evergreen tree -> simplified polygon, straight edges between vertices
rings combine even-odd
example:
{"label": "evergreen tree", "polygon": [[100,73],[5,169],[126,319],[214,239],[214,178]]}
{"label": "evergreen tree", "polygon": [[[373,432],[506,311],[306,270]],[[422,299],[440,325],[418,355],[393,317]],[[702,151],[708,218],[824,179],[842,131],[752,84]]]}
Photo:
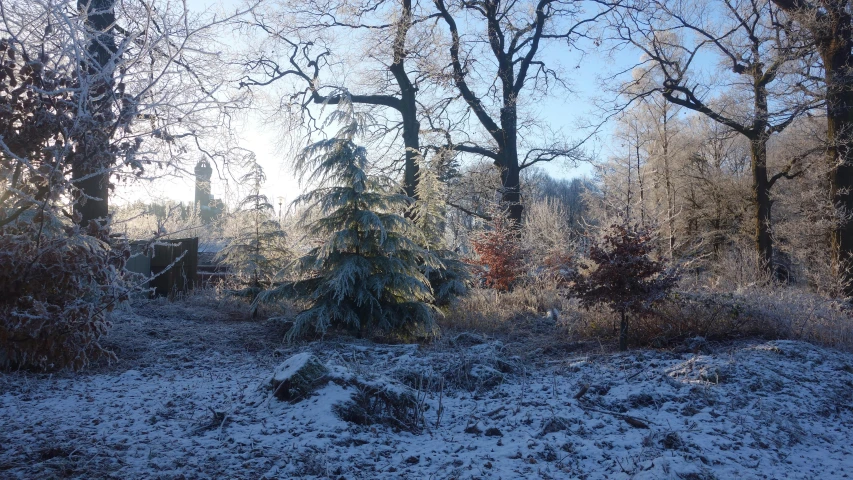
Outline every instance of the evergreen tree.
{"label": "evergreen tree", "polygon": [[274,208],[267,197],[261,193],[261,188],[266,178],[262,168],[252,155],[249,162],[249,170],[240,180],[241,184],[251,184],[252,192],[241,201],[238,214],[242,216],[247,225],[218,255],[235,270],[237,274],[245,283],[245,288],[231,293],[253,298],[262,290],[271,286],[291,255],[285,243],[285,235],[278,222],[273,219]]}
{"label": "evergreen tree", "polygon": [[[433,299],[428,280],[421,269],[421,265],[437,266],[438,262],[422,248],[419,230],[401,214],[410,206],[411,198],[401,193],[386,193],[398,188],[385,178],[367,175],[368,158],[365,149],[356,145],[352,140],[360,131],[361,119],[346,99],[326,122],[338,121],[344,125],[336,136],[310,145],[297,157],[296,169],[315,186],[314,190],[297,198],[294,203],[305,206],[308,233],[322,242],[295,263],[296,280],[262,293],[257,300],[263,302],[288,297],[308,301],[308,308],[297,315],[288,339],[314,331],[324,333],[330,326],[339,325],[358,330],[359,336],[374,329],[387,330],[406,326],[432,329],[434,310],[429,304]],[[308,220],[307,212],[318,212],[320,219]]]}
{"label": "evergreen tree", "polygon": [[425,162],[423,157],[419,157],[419,179],[416,191],[417,199],[412,206],[410,213],[416,225],[421,229],[424,239],[423,247],[432,253],[440,262],[439,266],[424,265],[424,271],[434,292],[435,303],[439,305],[447,304],[455,297],[467,294],[471,276],[468,265],[461,261],[456,253],[446,248],[444,237],[446,212],[446,185],[440,178],[439,167],[446,164],[443,160],[445,152],[441,152],[430,162]]}

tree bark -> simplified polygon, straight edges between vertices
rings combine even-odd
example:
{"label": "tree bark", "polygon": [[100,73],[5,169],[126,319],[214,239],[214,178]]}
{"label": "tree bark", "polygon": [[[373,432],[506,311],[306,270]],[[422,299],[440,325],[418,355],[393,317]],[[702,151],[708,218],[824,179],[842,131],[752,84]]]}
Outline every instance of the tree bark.
{"label": "tree bark", "polygon": [[631,148],[630,144],[628,145],[627,168],[627,174],[626,178],[627,182],[626,196],[625,209],[625,214],[626,222],[629,223],[631,222],[631,207],[630,209],[631,201],[631,171],[632,167]]}
{"label": "tree bark", "polygon": [[754,239],[756,248],[762,268],[775,272],[773,260],[773,244],[771,232],[771,212],[770,187],[767,174],[767,142],[766,137],[762,135],[755,139],[750,139],[751,166],[753,181],[753,201],[755,205],[755,226]]}
{"label": "tree bark", "polygon": [[627,313],[624,309],[620,311],[621,319],[619,337],[619,351],[627,351],[628,325]]}
{"label": "tree bark", "polygon": [[853,222],[847,218],[853,211],[853,158],[851,158],[851,137],[853,130],[853,81],[850,77],[852,67],[851,52],[853,45],[853,32],[851,32],[850,17],[845,12],[845,28],[839,28],[839,35],[831,45],[824,45],[820,52],[824,60],[827,89],[827,136],[829,144],[827,151],[827,159],[830,169],[829,177],[830,197],[839,213],[830,236],[833,265],[833,269],[841,283],[844,297],[853,297],[853,272],[851,272],[851,257],[853,257]]}
{"label": "tree bark", "polygon": [[830,171],[828,180],[831,200],[842,218],[836,218],[830,234],[830,245],[833,269],[842,286],[842,295],[848,298],[853,297],[853,272],[850,268],[853,255],[853,222],[847,220],[846,216],[853,212],[853,166],[851,162],[851,136],[853,132],[853,77],[850,72],[853,64],[853,19],[849,11],[849,0],[822,0],[814,4],[800,0],[771,0],[788,13],[813,15],[817,17],[807,25],[815,36],[818,52],[822,59],[825,73],[827,120],[827,160]]}
{"label": "tree bark", "polygon": [[520,167],[517,146],[517,117],[516,96],[512,88],[513,84],[511,79],[514,78],[512,64],[501,66],[499,76],[506,78],[504,85],[504,98],[500,116],[502,140],[500,144],[500,162],[498,166],[501,170],[501,181],[502,185],[501,200],[502,205],[507,212],[509,220],[518,226],[522,220],[523,206],[521,202],[520,183]]}
{"label": "tree bark", "polygon": [[393,61],[389,68],[398,84],[401,93],[399,110],[403,121],[403,139],[405,148],[404,187],[407,196],[417,200],[417,191],[420,151],[419,140],[420,124],[417,118],[416,88],[412,83],[405,70],[406,48],[406,40],[408,32],[412,24],[412,0],[402,0],[402,10],[395,37]]}
{"label": "tree bark", "polygon": [[669,105],[665,98],[665,102],[663,112],[663,136],[662,140],[663,148],[664,173],[665,187],[667,199],[667,216],[668,232],[669,236],[668,241],[669,254],[670,262],[674,260],[675,241],[674,210],[674,195],[671,178],[671,174],[669,158],[670,154],[669,147],[669,132],[668,128],[669,118]]}
{"label": "tree bark", "polygon": [[77,119],[82,130],[77,139],[77,144],[71,158],[73,182],[81,194],[74,207],[80,218],[80,226],[87,226],[90,221],[105,222],[109,212],[109,178],[114,159],[110,149],[110,140],[114,119],[113,111],[114,83],[112,72],[114,57],[117,51],[113,31],[115,21],[114,0],[78,0],[78,9],[86,14],[86,26],[91,37],[86,53],[87,57],[82,61],[83,78],[81,83],[87,88],[86,99],[88,117]]}
{"label": "tree bark", "polygon": [[510,162],[509,164],[501,167],[501,179],[502,185],[501,202],[508,215],[509,220],[517,225],[520,224],[523,211],[523,206],[521,202],[520,187],[520,170],[518,165]]}

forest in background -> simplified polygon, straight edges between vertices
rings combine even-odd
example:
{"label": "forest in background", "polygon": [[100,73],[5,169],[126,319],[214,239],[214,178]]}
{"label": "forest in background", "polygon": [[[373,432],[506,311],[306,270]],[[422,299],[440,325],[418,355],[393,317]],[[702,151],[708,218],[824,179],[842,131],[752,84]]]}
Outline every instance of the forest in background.
{"label": "forest in background", "polygon": [[[426,340],[445,328],[511,333],[528,318],[548,315],[570,337],[664,347],[698,336],[724,339],[747,336],[805,339],[847,349],[853,344],[848,302],[853,290],[851,131],[853,22],[847,1],[637,1],[313,2],[261,1],[197,11],[182,2],[0,1],[4,32],[0,41],[0,266],[0,342],[4,367],[82,368],[100,356],[113,356],[98,343],[109,327],[109,312],[139,293],[146,280],[124,270],[132,239],[156,243],[192,235],[222,247],[220,257],[235,273],[215,294],[243,298],[248,315],[272,316],[290,324],[290,340],[341,329],[359,336]],[[115,191],[190,170],[203,157],[240,193],[217,221],[203,225],[197,211],[172,204],[111,206]],[[234,130],[235,121],[254,114],[282,133],[282,157],[301,178],[304,191],[286,210],[264,194],[265,174],[255,155]],[[577,103],[582,98],[598,108],[584,128],[569,130],[547,121],[547,106]],[[593,81],[573,77],[574,63],[596,54],[610,67],[596,79],[591,99],[576,84]],[[591,163],[594,174],[584,179],[555,180],[538,168],[547,162]]]}

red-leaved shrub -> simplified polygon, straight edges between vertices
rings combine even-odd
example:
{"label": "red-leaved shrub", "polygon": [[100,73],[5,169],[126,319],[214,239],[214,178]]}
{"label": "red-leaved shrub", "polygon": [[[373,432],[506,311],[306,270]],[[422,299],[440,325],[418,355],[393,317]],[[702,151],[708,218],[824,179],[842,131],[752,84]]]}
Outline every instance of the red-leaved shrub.
{"label": "red-leaved shrub", "polygon": [[480,263],[485,267],[480,274],[487,286],[502,291],[509,291],[523,271],[523,250],[521,246],[518,225],[501,214],[495,214],[491,222],[491,229],[482,231],[472,239],[473,248],[480,258]]}
{"label": "red-leaved shrub", "polygon": [[583,306],[588,308],[600,304],[606,304],[620,314],[621,320],[619,344],[621,350],[627,350],[628,313],[638,315],[648,313],[651,306],[664,298],[666,294],[675,284],[677,277],[663,262],[652,258],[654,247],[653,237],[649,231],[633,225],[625,225],[613,224],[602,239],[591,246],[589,257],[596,267],[576,276],[574,289]]}

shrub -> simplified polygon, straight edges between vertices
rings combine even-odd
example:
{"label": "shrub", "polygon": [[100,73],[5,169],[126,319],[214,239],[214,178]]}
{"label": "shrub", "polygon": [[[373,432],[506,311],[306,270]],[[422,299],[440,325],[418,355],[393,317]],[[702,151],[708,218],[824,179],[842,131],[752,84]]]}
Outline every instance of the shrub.
{"label": "shrub", "polygon": [[109,326],[104,315],[128,294],[121,277],[124,263],[129,254],[125,244],[116,242],[109,246],[109,225],[90,224],[87,231],[71,226],[63,212],[74,211],[74,221],[79,222],[78,212],[66,203],[79,193],[67,181],[65,169],[71,153],[78,105],[75,95],[76,80],[65,70],[51,68],[57,65],[42,53],[37,60],[26,56],[27,49],[11,40],[0,40],[0,293],[0,368],[80,369],[100,355],[110,355],[97,343]]}
{"label": "shrub", "polygon": [[591,246],[590,259],[595,265],[595,269],[590,269],[576,277],[574,289],[583,306],[588,307],[600,304],[606,304],[620,315],[620,325],[619,346],[622,351],[627,350],[628,320],[628,313],[638,315],[650,313],[652,305],[662,300],[669,289],[673,287],[677,279],[675,273],[667,270],[665,264],[650,257],[654,247],[653,238],[649,231],[634,226],[613,224],[603,238]]}
{"label": "shrub", "polygon": [[538,277],[552,281],[558,287],[565,287],[569,286],[576,273],[575,259],[573,255],[563,252],[555,251],[545,258],[539,272]]}
{"label": "shrub", "polygon": [[849,309],[845,302],[826,298],[797,286],[772,286],[754,287],[733,292],[721,292],[703,289],[679,292],[661,306],[661,315],[665,328],[660,329],[653,343],[679,338],[677,334],[681,332],[680,338],[699,335],[713,339],[726,339],[742,337],[784,338],[802,340],[847,350],[853,349],[853,323]]}
{"label": "shrub", "polygon": [[547,199],[535,201],[525,208],[524,226],[521,237],[525,247],[526,259],[529,271],[534,272],[537,277],[552,280],[563,286],[567,285],[574,270],[573,263],[575,244],[573,240],[573,227],[564,204],[556,199]]}
{"label": "shrub", "polygon": [[[576,333],[578,316],[577,300],[568,297],[551,281],[536,281],[529,284],[516,286],[513,290],[506,292],[482,288],[472,288],[466,296],[462,297],[448,308],[445,316],[441,321],[442,329],[455,330],[473,330],[492,335],[509,335],[516,339],[537,333],[529,330],[530,322],[536,323],[543,318],[550,318],[558,321],[562,333]],[[554,335],[555,331],[549,331],[548,336]]]}
{"label": "shrub", "polygon": [[106,243],[108,230],[104,227],[83,236],[73,227],[67,227],[49,216],[37,222],[22,214],[21,221],[6,227],[0,234],[0,316],[0,368],[32,368],[46,370],[63,368],[80,369],[101,356],[113,357],[111,353],[100,346],[99,339],[110,327],[104,315],[128,296],[121,275],[125,260],[131,255],[127,245],[115,242],[112,247]]}
{"label": "shrub", "polygon": [[485,268],[480,272],[486,286],[502,291],[509,291],[520,277],[523,270],[523,250],[520,243],[519,226],[513,222],[501,211],[492,216],[490,229],[478,233],[472,240],[473,247],[480,259],[481,263]]}

